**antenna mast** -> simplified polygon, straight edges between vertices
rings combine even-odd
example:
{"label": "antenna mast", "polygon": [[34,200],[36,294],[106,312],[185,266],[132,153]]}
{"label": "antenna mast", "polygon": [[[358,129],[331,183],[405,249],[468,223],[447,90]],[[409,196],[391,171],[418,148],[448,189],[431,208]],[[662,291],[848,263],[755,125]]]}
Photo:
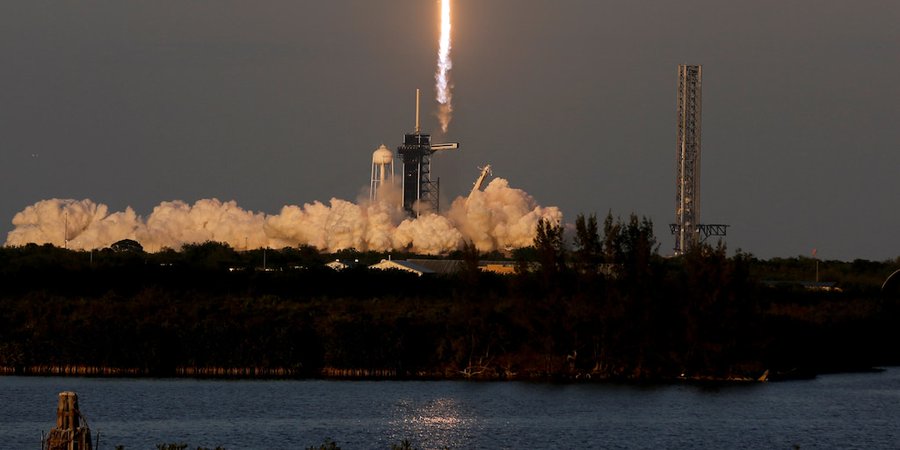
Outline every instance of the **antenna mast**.
{"label": "antenna mast", "polygon": [[420,134],[420,123],[419,119],[420,115],[420,89],[416,88],[416,106],[415,129],[415,134]]}

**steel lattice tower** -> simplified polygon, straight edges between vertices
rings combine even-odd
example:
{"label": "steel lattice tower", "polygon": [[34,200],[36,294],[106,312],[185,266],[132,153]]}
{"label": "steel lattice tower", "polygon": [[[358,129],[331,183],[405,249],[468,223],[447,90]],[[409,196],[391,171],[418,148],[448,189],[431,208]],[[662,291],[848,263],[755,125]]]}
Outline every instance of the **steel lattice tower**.
{"label": "steel lattice tower", "polygon": [[403,144],[398,147],[398,152],[403,161],[403,206],[409,215],[416,217],[423,211],[438,212],[438,185],[431,180],[431,168],[430,160],[433,153],[431,146],[431,136],[427,134],[421,134],[417,129],[415,133],[405,134]]}
{"label": "steel lattice tower", "polygon": [[403,160],[402,196],[402,206],[411,217],[418,217],[421,213],[428,212],[438,213],[440,209],[439,198],[440,180],[431,181],[431,157],[436,151],[455,150],[459,148],[459,143],[449,143],[431,144],[431,135],[421,133],[419,118],[419,109],[420,91],[416,89],[416,119],[414,132],[405,134],[403,144],[398,147],[398,153]]}
{"label": "steel lattice tower", "polygon": [[671,229],[676,235],[674,253],[678,255],[700,242],[699,222],[700,218],[700,175],[702,88],[702,65],[678,65],[677,117],[676,191],[675,221]]}
{"label": "steel lattice tower", "polygon": [[721,224],[700,224],[700,175],[702,88],[702,65],[678,65],[676,165],[676,190],[675,223],[670,225],[671,231],[676,237],[674,251],[675,255],[680,255],[711,236],[725,236],[729,225]]}

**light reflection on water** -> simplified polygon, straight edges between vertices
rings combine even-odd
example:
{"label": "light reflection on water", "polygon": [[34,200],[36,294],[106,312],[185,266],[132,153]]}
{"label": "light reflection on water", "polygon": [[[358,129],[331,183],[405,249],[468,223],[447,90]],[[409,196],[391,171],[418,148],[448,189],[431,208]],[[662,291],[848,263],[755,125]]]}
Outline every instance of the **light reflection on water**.
{"label": "light reflection on water", "polygon": [[397,418],[391,423],[391,427],[399,430],[394,438],[405,439],[418,443],[422,448],[459,448],[471,435],[468,430],[474,427],[477,422],[476,417],[468,417],[464,415],[458,401],[452,398],[435,398],[418,405],[409,399],[398,402],[395,414]]}
{"label": "light reflection on water", "polygon": [[40,434],[54,425],[57,393],[66,390],[78,391],[80,404],[94,430],[100,430],[103,450],[122,444],[127,450],[152,449],[161,443],[184,443],[209,447],[222,446],[229,450],[316,447],[330,437],[343,449],[388,449],[406,439],[418,449],[620,448],[792,448],[897,448],[900,438],[900,369],[893,368],[881,373],[830,375],[807,381],[727,386],[713,388],[690,385],[632,386],[609,384],[565,385],[511,382],[492,383],[357,381],[253,381],[0,377],[0,449],[37,449]]}

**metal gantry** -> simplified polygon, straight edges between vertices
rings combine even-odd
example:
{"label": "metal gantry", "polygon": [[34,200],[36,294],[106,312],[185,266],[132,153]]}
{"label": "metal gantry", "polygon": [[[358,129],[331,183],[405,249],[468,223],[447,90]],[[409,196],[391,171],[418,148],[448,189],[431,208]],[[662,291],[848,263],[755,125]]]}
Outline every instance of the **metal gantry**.
{"label": "metal gantry", "polygon": [[430,135],[417,133],[405,134],[403,144],[398,147],[398,153],[403,161],[403,207],[411,216],[416,217],[425,211],[437,212],[438,185],[431,180],[431,175],[430,161],[433,151],[431,147]]}
{"label": "metal gantry", "polygon": [[676,194],[675,222],[672,230],[676,235],[674,251],[676,256],[699,242],[699,234],[696,229],[700,212],[700,171],[702,88],[702,65],[678,65],[677,115]]}
{"label": "metal gantry", "polygon": [[702,65],[678,65],[676,160],[676,182],[675,223],[669,225],[675,237],[674,255],[679,255],[711,236],[725,236],[727,225],[718,224],[710,225],[700,225],[700,172],[702,109]]}
{"label": "metal gantry", "polygon": [[439,202],[440,180],[431,181],[431,157],[436,151],[455,150],[459,148],[459,143],[441,143],[431,144],[431,135],[421,133],[419,118],[419,111],[420,91],[416,89],[416,112],[414,132],[405,134],[403,144],[398,147],[398,153],[403,160],[402,196],[402,206],[411,217],[417,217],[423,213],[438,213],[440,208]]}

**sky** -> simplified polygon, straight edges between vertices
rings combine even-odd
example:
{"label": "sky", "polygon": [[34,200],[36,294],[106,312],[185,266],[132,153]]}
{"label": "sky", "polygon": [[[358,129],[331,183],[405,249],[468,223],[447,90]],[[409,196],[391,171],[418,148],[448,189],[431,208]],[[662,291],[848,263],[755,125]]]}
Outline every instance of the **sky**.
{"label": "sky", "polygon": [[583,214],[650,217],[663,254],[672,253],[675,192],[675,101],[678,63],[703,65],[701,223],[729,223],[726,245],[762,258],[818,255],[822,259],[892,259],[900,256],[900,17],[900,2],[893,0],[629,1],[453,0],[453,118],[446,136],[438,133],[434,80],[438,43],[439,5],[436,0],[227,1],[63,1],[7,0],[0,9],[0,237],[13,230],[12,217],[27,206],[49,198],[91,199],[119,212],[129,206],[143,216],[164,200],[234,199],[243,209],[276,214],[282,206],[336,198],[354,200],[367,193],[372,152],[383,143],[394,149],[414,126],[415,88],[423,89],[423,127],[438,141],[460,142],[460,151],[436,156],[432,164],[445,200],[467,194],[484,163],[543,205],[559,206],[568,222]]}

